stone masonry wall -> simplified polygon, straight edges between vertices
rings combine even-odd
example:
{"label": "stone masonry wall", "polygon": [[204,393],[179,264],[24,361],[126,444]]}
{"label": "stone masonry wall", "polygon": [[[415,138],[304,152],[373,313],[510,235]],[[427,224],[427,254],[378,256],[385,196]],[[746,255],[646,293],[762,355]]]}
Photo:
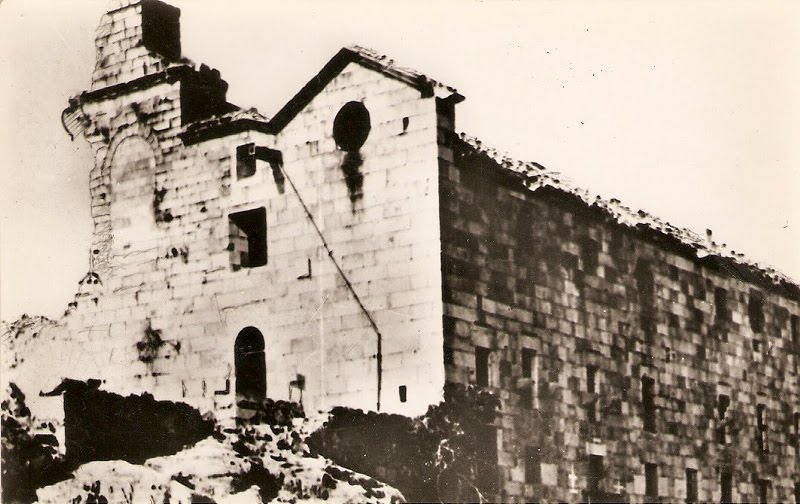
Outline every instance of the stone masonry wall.
{"label": "stone masonry wall", "polygon": [[[242,329],[255,326],[264,336],[269,398],[303,400],[307,410],[339,405],[375,410],[377,397],[377,335],[332,260],[336,260],[383,336],[381,411],[418,415],[441,398],[444,376],[441,339],[442,321],[437,187],[438,183],[435,99],[395,79],[352,62],[275,136],[253,131],[223,135],[188,146],[182,145],[181,77],[155,77],[151,83],[125,88],[125,76],[95,73],[94,91],[116,84],[115,93],[93,95],[80,104],[89,123],[83,134],[95,151],[95,165],[89,176],[92,200],[94,265],[64,319],[14,349],[26,361],[15,368],[13,379],[33,394],[54,388],[62,378],[104,380],[102,388],[122,394],[150,392],[158,399],[183,401],[224,418],[235,416],[234,342]],[[371,115],[371,133],[359,152],[363,182],[357,198],[353,198],[342,168],[345,155],[335,144],[331,131],[335,114],[349,101],[362,101]],[[237,268],[232,261],[229,215],[263,206],[266,212],[267,262],[264,266]],[[282,169],[258,160],[254,176],[237,179],[236,148],[250,143],[282,152]],[[58,399],[39,398],[30,408],[53,412]],[[325,250],[314,223],[333,252]],[[304,375],[304,391],[299,390],[298,375]],[[302,205],[313,215],[313,224]]]}
{"label": "stone masonry wall", "polygon": [[[596,214],[553,189],[528,190],[488,159],[448,136],[440,133],[442,251],[446,380],[466,384],[478,382],[476,347],[488,348],[487,387],[500,395],[504,410],[498,433],[503,501],[570,501],[605,498],[638,502],[662,499],[673,503],[687,498],[687,469],[696,471],[699,501],[721,501],[721,473],[731,472],[733,501],[758,501],[762,484],[770,501],[792,501],[795,485],[800,479],[800,451],[797,418],[800,409],[797,330],[798,302],[739,279],[735,272],[704,267]],[[763,404],[765,453],[758,448],[757,408]],[[655,464],[657,488],[647,491],[645,464]],[[731,398],[724,422],[719,421],[719,395]],[[596,488],[592,488],[591,454],[601,462]],[[653,380],[653,399],[643,399],[643,377]],[[718,442],[718,427],[725,425],[725,443]]]}

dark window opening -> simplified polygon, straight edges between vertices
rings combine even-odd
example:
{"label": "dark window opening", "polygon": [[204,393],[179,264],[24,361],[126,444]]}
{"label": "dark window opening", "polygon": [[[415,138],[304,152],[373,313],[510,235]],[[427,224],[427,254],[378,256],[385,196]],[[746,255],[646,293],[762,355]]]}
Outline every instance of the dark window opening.
{"label": "dark window opening", "polygon": [[403,134],[407,132],[409,125],[409,117],[403,117],[402,122],[402,132]]}
{"label": "dark window opening", "polygon": [[581,260],[583,264],[583,271],[590,274],[595,274],[599,263],[599,255],[601,248],[597,241],[587,237],[581,242]]}
{"label": "dark window opening", "polygon": [[485,323],[485,314],[483,308],[483,296],[477,294],[476,299],[477,320],[476,322],[481,324]]}
{"label": "dark window opening", "polygon": [[483,347],[476,347],[475,350],[476,374],[476,385],[485,387],[489,385],[489,363],[490,349]]}
{"label": "dark window opening", "polygon": [[594,366],[587,366],[586,370],[587,382],[587,392],[592,393],[596,393],[596,376],[597,368]]}
{"label": "dark window opening", "polygon": [[688,324],[687,325],[687,330],[694,332],[700,332],[704,321],[703,312],[699,309],[695,308],[691,308],[690,311],[691,316]]}
{"label": "dark window opening", "polygon": [[794,486],[794,492],[795,502],[799,504],[800,504],[800,482],[796,482]]}
{"label": "dark window opening", "polygon": [[686,469],[686,504],[695,504],[698,500],[698,487],[697,470],[693,469]]}
{"label": "dark window opening", "polygon": [[531,484],[536,484],[540,483],[540,477],[541,473],[540,466],[540,451],[539,447],[527,446],[525,454],[525,482]]}
{"label": "dark window opening", "polygon": [[360,102],[352,101],[345,104],[339,111],[334,119],[333,128],[333,136],[337,146],[342,150],[348,152],[356,151],[361,148],[366,141],[371,129],[370,115],[366,107]]}
{"label": "dark window opening", "polygon": [[721,472],[720,478],[721,494],[721,503],[724,504],[733,503],[732,490],[732,473],[726,470]]}
{"label": "dark window opening", "polygon": [[602,481],[604,477],[604,457],[597,455],[589,455],[588,461],[587,482],[587,489],[590,495],[597,495],[600,491]]}
{"label": "dark window opening", "polygon": [[401,403],[405,403],[407,400],[407,386],[403,385],[400,385],[398,391],[399,389],[399,398]]}
{"label": "dark window opening", "polygon": [[648,497],[656,497],[659,495],[658,488],[658,468],[656,464],[646,463],[645,466],[645,495]]}
{"label": "dark window opening", "polygon": [[237,179],[241,179],[253,176],[256,172],[256,150],[254,142],[244,145],[238,146],[236,150],[236,175]]}
{"label": "dark window opening", "polygon": [[654,379],[647,377],[642,377],[641,381],[642,393],[643,420],[644,426],[644,430],[647,432],[656,433],[656,415],[654,395]]}
{"label": "dark window opening", "polygon": [[769,495],[770,481],[762,479],[758,481],[759,497],[759,502],[762,504],[767,504],[769,501]]}
{"label": "dark window opening", "polygon": [[169,59],[176,60],[180,58],[181,54],[180,25],[180,9],[159,1],[142,1],[141,5],[142,31],[142,40],[144,45],[148,50],[159,54]]}
{"label": "dark window opening", "polygon": [[267,264],[267,245],[266,214],[265,207],[236,213],[229,214],[229,249],[231,253],[231,262],[233,269],[258,267]]}
{"label": "dark window opening", "polygon": [[793,416],[794,420],[795,448],[800,454],[800,412],[795,412]]}
{"label": "dark window opening", "polygon": [[527,348],[523,348],[521,353],[522,363],[521,361],[522,371],[522,378],[533,378],[533,364],[535,353],[533,350]]}
{"label": "dark window opening", "polygon": [[766,409],[766,405],[758,403],[756,411],[756,423],[757,429],[756,440],[759,452],[768,452],[767,439],[767,430]]}
{"label": "dark window opening", "polygon": [[790,324],[791,336],[793,351],[796,353],[800,353],[800,317],[797,315],[791,315],[790,320]]}
{"label": "dark window opening", "polygon": [[720,444],[727,444],[727,431],[726,426],[727,422],[726,415],[728,409],[730,405],[730,398],[726,395],[722,394],[718,396],[717,407],[718,413],[717,442]]}
{"label": "dark window opening", "polygon": [[728,301],[728,294],[726,289],[717,287],[714,292],[715,313],[717,322],[726,322],[730,320],[731,313],[730,312],[727,305]]}
{"label": "dark window opening", "polygon": [[655,288],[654,276],[649,263],[645,261],[638,261],[636,265],[634,273],[640,304],[644,307],[650,307],[654,304]]}
{"label": "dark window opening", "polygon": [[263,335],[259,330],[253,327],[246,327],[237,335],[234,352],[235,362],[236,394],[237,405],[248,406],[253,409],[266,398],[267,386],[266,380],[265,347]]}
{"label": "dark window opening", "polygon": [[752,290],[750,293],[748,305],[748,313],[751,329],[755,332],[762,332],[764,327],[764,303],[763,296],[759,291]]}

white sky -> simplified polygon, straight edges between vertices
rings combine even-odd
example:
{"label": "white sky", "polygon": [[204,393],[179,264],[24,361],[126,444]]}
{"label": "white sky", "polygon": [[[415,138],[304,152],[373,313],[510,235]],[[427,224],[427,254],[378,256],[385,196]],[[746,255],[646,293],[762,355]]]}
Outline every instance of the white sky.
{"label": "white sky", "polygon": [[[182,10],[183,54],[219,69],[230,85],[228,101],[272,115],[343,46],[356,43],[384,52],[398,62],[455,87],[468,99],[457,108],[457,127],[520,159],[537,161],[568,176],[577,185],[703,234],[707,227],[730,248],[800,279],[800,20],[800,2],[605,1],[587,2],[299,2],[172,0]],[[57,316],[63,312],[87,269],[90,234],[88,174],[93,162],[85,140],[70,142],[59,121],[68,97],[87,88],[94,61],[94,31],[107,2],[95,0],[6,0],[0,3],[0,142],[2,173],[0,188],[0,318],[13,320],[23,313]]]}

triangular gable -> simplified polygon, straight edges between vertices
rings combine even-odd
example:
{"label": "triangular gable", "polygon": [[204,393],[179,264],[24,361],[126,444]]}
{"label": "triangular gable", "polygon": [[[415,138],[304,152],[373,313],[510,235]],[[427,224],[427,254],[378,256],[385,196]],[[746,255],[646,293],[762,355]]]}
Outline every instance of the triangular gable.
{"label": "triangular gable", "polygon": [[440,83],[414,70],[396,66],[393,60],[369,49],[354,45],[340,50],[312,79],[281,108],[271,120],[267,120],[241,116],[238,111],[226,116],[215,116],[206,121],[202,121],[189,125],[186,132],[180,135],[184,144],[189,145],[211,138],[248,131],[257,131],[273,135],[278,133],[301,111],[337,76],[352,62],[372,70],[379,72],[387,77],[398,80],[418,90],[423,97],[441,96],[454,103],[462,102],[465,98],[453,88]]}
{"label": "triangular gable", "polygon": [[443,85],[414,70],[397,67],[392,60],[369,49],[355,45],[347,48],[343,48],[291,99],[283,106],[269,122],[269,126],[272,133],[276,133],[280,131],[318,94],[351,63],[355,63],[367,68],[378,72],[390,78],[398,80],[420,91],[423,97],[433,97],[438,89],[443,91],[449,99],[457,103],[463,101],[464,97],[457,92],[455,88]]}

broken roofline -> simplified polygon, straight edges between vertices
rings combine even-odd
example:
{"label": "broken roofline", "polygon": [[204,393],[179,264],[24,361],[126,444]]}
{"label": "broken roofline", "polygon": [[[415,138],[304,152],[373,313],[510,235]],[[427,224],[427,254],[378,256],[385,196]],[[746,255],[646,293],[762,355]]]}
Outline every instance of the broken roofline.
{"label": "broken roofline", "polygon": [[588,191],[571,186],[561,174],[547,169],[538,163],[519,161],[486,146],[479,140],[463,133],[457,134],[453,132],[450,137],[454,144],[456,154],[463,156],[475,156],[481,167],[488,167],[513,184],[517,184],[529,192],[538,193],[564,207],[614,225],[656,244],[663,249],[681,256],[699,265],[726,276],[756,285],[768,291],[773,291],[800,303],[800,284],[772,268],[767,268],[747,259],[741,254],[735,254],[726,251],[721,247],[708,243],[691,231],[666,223],[642,210],[634,211],[614,199],[607,200],[597,196],[592,200]]}
{"label": "broken roofline", "polygon": [[277,112],[273,118],[265,122],[247,118],[225,120],[218,118],[189,125],[181,137],[185,145],[189,145],[209,139],[249,130],[253,130],[269,134],[277,134],[318,94],[337,76],[352,62],[380,73],[390,78],[398,80],[418,90],[423,97],[433,97],[439,91],[446,95],[446,99],[454,103],[462,102],[465,98],[453,88],[442,84],[416,71],[395,66],[394,61],[385,56],[363,47],[355,45],[342,49],[296,94]]}
{"label": "broken roofline", "polygon": [[[278,133],[332,80],[350,63],[355,63],[391,78],[403,82],[419,91],[423,97],[434,97],[438,91],[445,95],[445,99],[455,103],[463,101],[464,97],[453,88],[439,83],[416,71],[395,66],[394,61],[369,49],[355,45],[340,50],[318,73],[269,120],[264,120],[253,117],[238,117],[234,112],[242,109],[232,104],[229,109],[234,114],[216,115],[208,119],[191,123],[185,126],[185,130],[180,136],[185,145],[190,145],[206,140],[246,131],[256,131],[273,135]],[[62,114],[62,121],[70,136],[74,136],[68,124],[82,103],[109,99],[134,89],[144,88],[163,81],[172,82],[189,76],[196,71],[191,65],[185,64],[168,68],[164,71],[112,86],[81,94],[70,100],[70,105]]]}
{"label": "broken roofline", "polygon": [[[522,181],[522,185],[530,191],[545,190],[553,191],[563,203],[594,212],[617,225],[633,231],[698,264],[770,290],[774,289],[793,300],[800,302],[800,284],[771,268],[766,268],[738,254],[727,252],[720,247],[706,243],[693,232],[673,226],[641,210],[635,212],[615,199],[606,200],[598,196],[593,201],[587,191],[568,185],[560,174],[548,170],[537,163],[516,160],[482,145],[480,140],[461,134],[457,142],[490,161],[493,166]],[[278,133],[332,80],[350,63],[355,63],[407,84],[420,91],[422,97],[434,97],[439,90],[450,103],[459,103],[465,99],[455,88],[441,84],[416,71],[395,66],[394,60],[364,47],[355,45],[342,49],[297,93],[269,121],[256,112],[245,111],[229,103],[228,112],[186,125],[180,139],[187,145],[246,131],[257,131],[273,135]],[[131,89],[143,88],[164,80],[173,82],[198,72],[185,58],[182,63],[161,72],[83,94],[70,100],[70,106],[61,114],[65,129],[73,136],[67,122],[79,119],[69,115],[77,115],[82,103],[112,98]]]}

